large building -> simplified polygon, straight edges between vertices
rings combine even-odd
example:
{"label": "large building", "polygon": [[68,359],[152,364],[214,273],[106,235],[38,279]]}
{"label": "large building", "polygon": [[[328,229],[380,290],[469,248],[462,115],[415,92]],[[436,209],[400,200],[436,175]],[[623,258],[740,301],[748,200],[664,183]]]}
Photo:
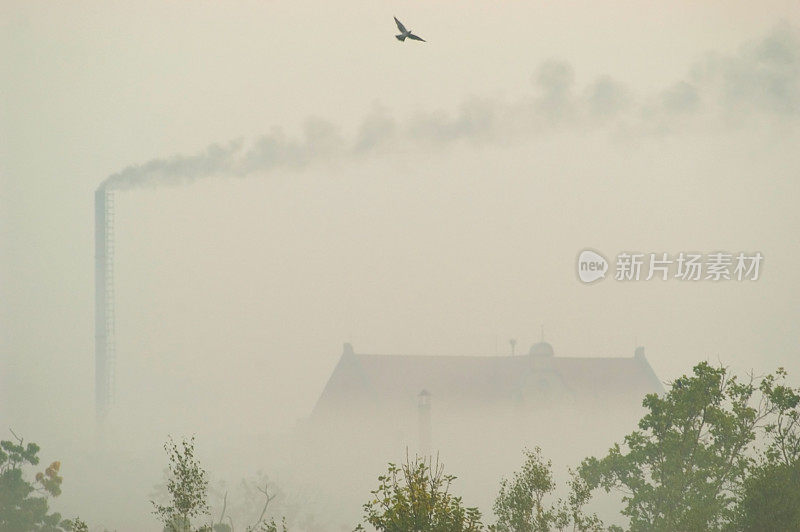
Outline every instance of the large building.
{"label": "large building", "polygon": [[[376,475],[385,470],[386,462],[399,463],[406,455],[439,456],[450,471],[459,475],[459,492],[471,503],[490,509],[500,478],[519,468],[523,448],[541,447],[547,459],[552,459],[559,474],[577,466],[584,457],[599,455],[634,429],[643,412],[642,401],[646,394],[664,392],[641,347],[631,357],[557,357],[550,343],[538,342],[524,355],[500,356],[429,356],[360,354],[347,343],[307,422],[301,425],[303,437],[295,445],[295,462],[308,469],[308,478],[330,493],[342,495],[341,508],[357,507],[359,500],[344,500],[343,485],[352,486],[357,493],[368,493],[374,486]],[[326,485],[325,478],[336,479]]]}
{"label": "large building", "polygon": [[418,408],[421,401],[432,401],[437,410],[503,411],[533,412],[573,405],[628,405],[637,409],[647,393],[662,393],[663,387],[647,360],[642,347],[637,348],[633,357],[556,357],[550,343],[542,342],[533,345],[525,356],[431,356],[358,354],[347,344],[312,413],[312,420],[339,414],[357,415],[370,413],[400,415]]}

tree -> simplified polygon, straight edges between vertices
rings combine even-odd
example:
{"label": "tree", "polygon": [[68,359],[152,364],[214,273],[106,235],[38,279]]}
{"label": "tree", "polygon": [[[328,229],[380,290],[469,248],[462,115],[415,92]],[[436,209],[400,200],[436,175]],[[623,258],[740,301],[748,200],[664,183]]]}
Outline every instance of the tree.
{"label": "tree", "polygon": [[265,517],[266,512],[269,505],[278,494],[269,495],[269,482],[265,481],[263,490],[260,486],[256,486],[259,492],[263,495],[265,500],[263,508],[256,523],[253,525],[247,527],[246,532],[287,532],[287,529],[285,519],[282,519],[280,531],[274,518],[267,521]]}
{"label": "tree", "polygon": [[793,389],[785,384],[787,374],[783,368],[779,368],[775,375],[769,375],[762,380],[760,388],[774,415],[765,426],[766,448],[744,482],[743,496],[738,508],[739,529],[746,531],[771,531],[800,530],[800,389]]}
{"label": "tree", "polygon": [[[570,479],[568,483],[569,495],[566,500],[559,500],[558,509],[555,522],[557,530],[568,530],[571,524],[573,532],[596,532],[604,530],[604,524],[596,514],[586,514],[583,509],[591,498],[592,489],[582,477],[574,471],[569,470]],[[618,532],[617,527],[612,526],[607,529],[612,532]]]}
{"label": "tree", "polygon": [[[151,501],[155,509],[153,513],[163,522],[165,532],[187,532],[192,530],[191,523],[192,519],[209,513],[209,508],[207,502],[207,493],[208,483],[206,471],[202,468],[199,461],[195,456],[195,441],[193,436],[190,440],[183,439],[179,447],[171,438],[163,445],[169,460],[166,488],[172,500],[166,505],[161,505]],[[202,526],[198,530],[210,530],[209,526]]]}
{"label": "tree", "polygon": [[533,451],[526,449],[524,453],[525,459],[520,471],[514,473],[511,480],[502,479],[499,493],[494,504],[494,511],[498,521],[492,529],[500,532],[548,532],[555,522],[556,514],[555,508],[550,505],[545,505],[544,498],[555,490],[556,485],[553,479],[550,460],[544,461],[541,455],[541,449],[537,446]]}
{"label": "tree", "polygon": [[287,528],[286,523],[284,518],[281,522],[280,526],[276,523],[274,519],[270,519],[269,521],[263,520],[256,524],[258,525],[249,526],[246,528],[246,532],[287,532]]}
{"label": "tree", "polygon": [[[157,486],[152,496],[157,499],[164,499],[161,494],[164,490],[171,500],[168,504],[160,504],[152,500],[154,511],[164,525],[164,532],[191,532],[193,519],[210,514],[208,499],[209,483],[207,474],[195,456],[195,437],[177,444],[170,437],[164,445],[169,461],[165,474],[165,482]],[[274,519],[264,517],[268,507],[277,494],[269,494],[269,484],[266,480],[263,488],[256,485],[255,490],[264,496],[264,503],[257,520],[251,525],[245,527],[245,532],[288,532],[284,519],[278,524]],[[199,532],[235,532],[234,522],[231,516],[225,514],[228,510],[228,492],[224,491],[223,506],[218,522],[202,525],[195,529]],[[249,486],[243,481],[244,487]]]}
{"label": "tree", "polygon": [[66,529],[72,532],[89,532],[88,525],[84,521],[79,518],[81,517],[77,517],[73,520],[69,520],[65,521]]}
{"label": "tree", "polygon": [[582,509],[591,497],[591,491],[582,478],[570,471],[571,479],[569,483],[570,494],[567,500],[560,499],[549,504],[545,502],[545,498],[556,490],[556,484],[553,479],[551,460],[543,460],[540,447],[536,447],[533,451],[525,449],[524,454],[525,458],[521,470],[514,473],[511,479],[503,479],[493,507],[497,521],[489,530],[499,532],[546,532],[554,529],[565,530],[571,526],[573,530],[587,531],[602,530],[602,523],[595,515],[587,516]]}
{"label": "tree", "polygon": [[[378,477],[379,486],[371,492],[374,498],[363,506],[365,522],[383,532],[475,532],[483,530],[480,513],[477,508],[465,508],[462,503],[462,499],[451,494],[450,487],[456,477],[444,474],[444,466],[437,461],[416,457],[412,461],[406,456],[406,462],[399,466],[389,463],[387,473]],[[365,530],[360,524],[356,530]]]}
{"label": "tree", "polygon": [[48,514],[48,497],[56,497],[61,494],[61,486],[63,479],[59,474],[61,464],[57,461],[53,462],[42,472],[37,473],[33,482],[24,479],[23,470],[27,465],[36,466],[39,462],[38,454],[41,448],[34,442],[26,443],[12,431],[16,441],[5,440],[0,442],[0,532],[35,531],[52,532],[85,530],[85,524],[79,519],[72,521],[62,520],[59,513]]}
{"label": "tree", "polygon": [[769,375],[761,380],[760,389],[768,404],[769,410],[775,414],[764,427],[764,432],[768,442],[762,462],[768,464],[776,464],[791,465],[797,463],[800,458],[800,388],[792,388],[785,383],[788,375],[784,368],[779,368],[774,375]]}
{"label": "tree", "polygon": [[[630,518],[630,530],[719,530],[733,526],[745,478],[752,463],[751,453],[758,430],[765,428],[765,420],[779,409],[766,394],[756,401],[757,386],[754,376],[742,382],[722,367],[714,367],[704,362],[694,366],[692,376],[684,376],[674,382],[666,396],[646,395],[642,405],[649,411],[639,422],[639,429],[626,436],[623,445],[615,444],[604,458],[588,458],[580,465],[580,474],[590,488],[602,487],[607,491],[614,489],[623,493],[623,514]],[[772,376],[761,379],[761,393],[765,392]]]}
{"label": "tree", "polygon": [[743,498],[739,506],[739,529],[744,531],[763,532],[782,532],[790,530],[800,530],[800,461],[793,464],[766,464],[759,467],[745,480]]}

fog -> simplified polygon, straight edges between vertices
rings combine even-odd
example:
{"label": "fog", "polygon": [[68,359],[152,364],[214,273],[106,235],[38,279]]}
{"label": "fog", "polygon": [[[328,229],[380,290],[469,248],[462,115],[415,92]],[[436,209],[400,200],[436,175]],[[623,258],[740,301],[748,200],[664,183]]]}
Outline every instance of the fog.
{"label": "fog", "polygon": [[[163,3],[136,4],[13,2],[2,5],[0,172],[0,425],[42,446],[42,462],[61,460],[65,487],[51,507],[84,518],[95,530],[159,530],[150,504],[165,468],[164,440],[196,435],[198,453],[211,478],[213,515],[218,516],[225,490],[240,529],[261,500],[241,486],[242,479],[269,481],[280,494],[269,509],[299,530],[352,530],[386,463],[420,451],[415,412],[384,411],[369,423],[351,412],[320,423],[311,415],[348,342],[358,354],[508,357],[546,340],[559,357],[633,357],[636,346],[645,346],[647,362],[664,386],[703,359],[760,375],[781,366],[798,382],[800,201],[800,13],[792,2],[624,5],[618,2],[493,5],[475,1],[453,5],[418,2],[379,4],[359,0],[336,6],[311,2]],[[433,391],[431,449],[458,479],[453,489],[489,516],[500,480],[520,465],[523,447],[541,446],[563,482],[567,468],[621,440],[642,413],[637,402],[582,404],[551,398],[533,413],[464,404],[444,406]],[[620,253],[761,252],[764,260],[758,281],[614,281],[583,285],[576,276],[576,256],[588,247],[612,260]],[[97,427],[94,411],[94,190],[100,186],[115,193],[116,400],[105,426]],[[392,37],[394,14],[430,42],[401,44]],[[613,523],[616,503],[600,498],[596,508]]]}

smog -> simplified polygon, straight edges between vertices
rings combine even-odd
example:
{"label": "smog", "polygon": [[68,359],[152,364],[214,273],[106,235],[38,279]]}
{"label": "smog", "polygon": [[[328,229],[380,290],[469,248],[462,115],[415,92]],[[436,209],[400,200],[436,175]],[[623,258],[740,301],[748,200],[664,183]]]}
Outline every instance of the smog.
{"label": "smog", "polygon": [[[2,133],[0,137],[0,500],[0,530],[107,530],[320,531],[371,530],[751,530],[754,522],[789,530],[798,491],[800,396],[798,277],[800,74],[800,12],[789,2],[619,7],[610,3],[487,5],[379,5],[359,0],[346,4],[53,4],[13,2],[3,7]],[[428,488],[441,507],[409,510]],[[21,510],[36,496],[45,501],[38,517]],[[708,510],[701,486],[718,486]],[[750,504],[761,497],[776,502],[767,512]],[[707,454],[688,450],[692,435]],[[631,481],[640,473],[650,492]],[[669,493],[670,504],[647,493]]]}

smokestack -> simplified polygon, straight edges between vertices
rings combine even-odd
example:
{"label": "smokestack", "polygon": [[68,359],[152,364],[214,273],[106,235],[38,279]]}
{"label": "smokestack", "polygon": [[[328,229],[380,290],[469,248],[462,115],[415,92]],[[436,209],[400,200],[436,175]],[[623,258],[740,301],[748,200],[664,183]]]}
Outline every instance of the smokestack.
{"label": "smokestack", "polygon": [[95,365],[95,398],[97,421],[101,424],[105,421],[113,399],[114,385],[115,350],[114,331],[114,284],[113,267],[114,245],[113,237],[114,211],[114,194],[102,186],[95,191]]}
{"label": "smokestack", "polygon": [[432,431],[431,418],[431,393],[424,389],[418,394],[419,448],[419,455],[423,457],[431,455],[431,435]]}

